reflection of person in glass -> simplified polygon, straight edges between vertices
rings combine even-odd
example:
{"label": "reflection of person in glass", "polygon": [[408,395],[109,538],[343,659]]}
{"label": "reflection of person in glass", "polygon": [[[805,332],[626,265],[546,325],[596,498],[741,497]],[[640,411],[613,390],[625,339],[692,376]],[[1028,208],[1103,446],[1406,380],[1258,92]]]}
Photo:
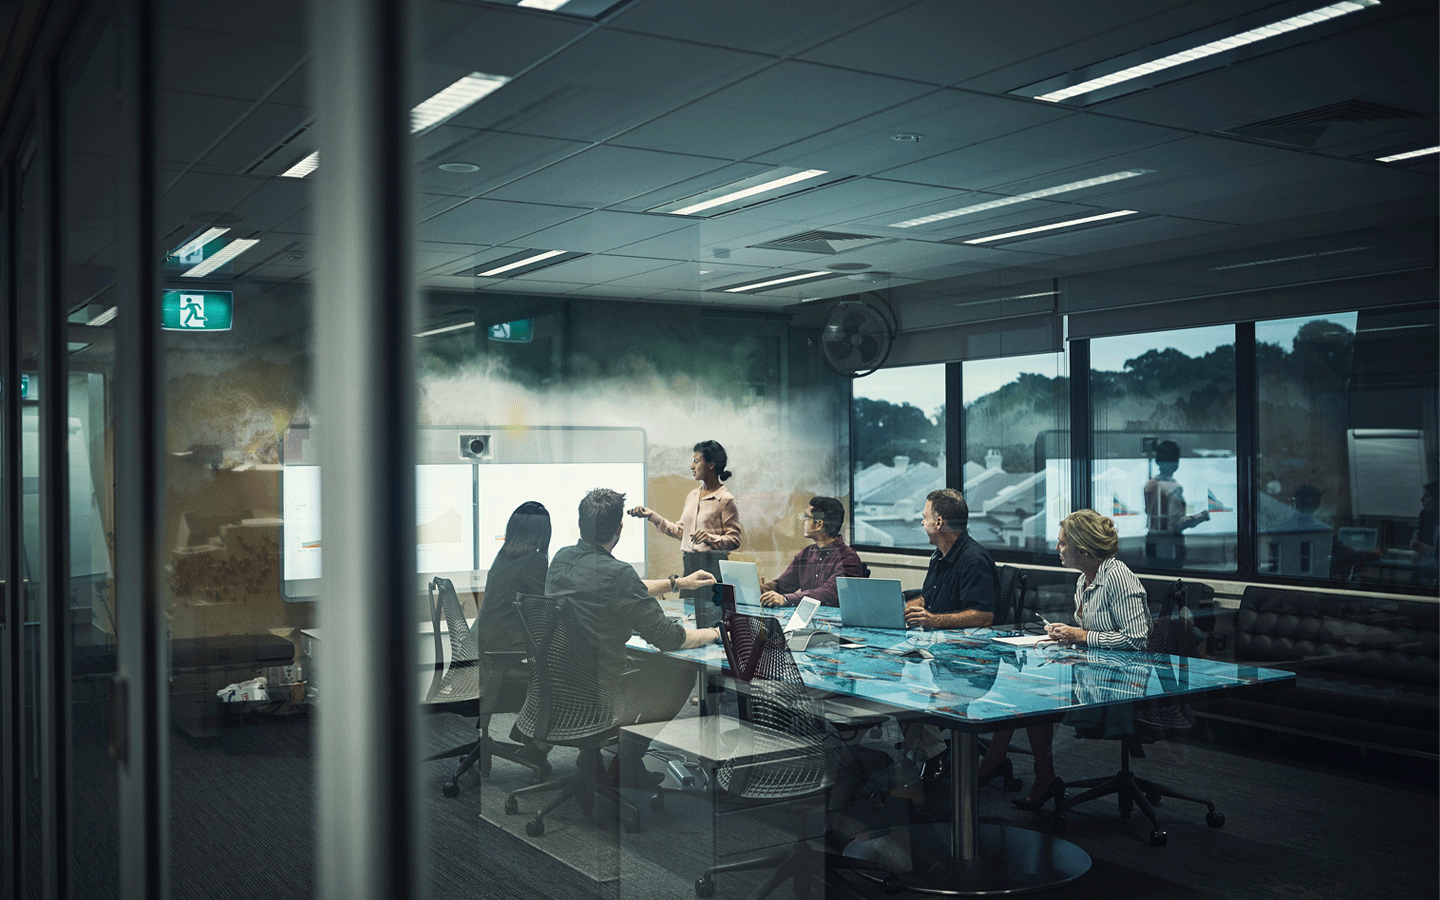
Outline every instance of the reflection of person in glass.
{"label": "reflection of person in glass", "polygon": [[687,495],[679,521],[673,522],[644,506],[629,509],[629,515],[647,519],[662,533],[680,540],[685,575],[701,570],[707,571],[719,579],[719,562],[740,546],[742,530],[735,498],[723,484],[733,474],[726,469],[728,461],[726,451],[717,441],[709,440],[695,444],[690,469],[693,478],[702,483]]}
{"label": "reflection of person in glass", "polygon": [[[1109,650],[1144,650],[1149,637],[1149,619],[1145,590],[1133,572],[1115,556],[1120,542],[1112,519],[1085,508],[1068,515],[1062,522],[1055,546],[1062,565],[1082,572],[1075,585],[1075,626],[1049,622],[1046,627],[1047,637],[1056,641]],[[1026,798],[1013,801],[1021,809],[1038,810],[1051,798],[1064,798],[1064,782],[1055,775],[1052,755],[1053,725],[1039,725],[1026,728],[1035,761],[1035,779]],[[1012,731],[996,732],[979,768],[981,784],[1008,769],[1007,754]],[[1066,717],[1065,724],[1079,724]]]}
{"label": "reflection of person in glass", "polygon": [[845,517],[844,505],[837,498],[817,496],[812,498],[806,511],[802,516],[804,535],[814,542],[796,554],[788,567],[775,580],[762,583],[761,603],[766,606],[795,606],[804,598],[811,597],[824,606],[838,606],[836,577],[862,577],[863,564],[858,555],[840,536]]}
{"label": "reflection of person in glass", "polygon": [[[1332,579],[1349,580],[1354,570],[1368,563],[1383,557],[1383,551],[1373,548],[1363,550],[1350,547],[1332,533],[1328,574]],[[1309,484],[1301,484],[1296,487],[1292,494],[1291,502],[1296,511],[1314,520],[1317,525],[1326,525],[1316,514],[1319,508],[1323,492],[1319,487]]]}
{"label": "reflection of person in glass", "polygon": [[1184,531],[1210,519],[1209,512],[1203,511],[1194,515],[1186,515],[1187,507],[1182,488],[1173,476],[1179,464],[1180,448],[1173,440],[1160,441],[1155,451],[1156,476],[1148,480],[1143,489],[1147,526],[1145,553],[1147,563],[1183,565],[1185,558]]}
{"label": "reflection of person in glass", "polygon": [[1417,580],[1433,584],[1436,580],[1437,560],[1437,546],[1440,546],[1440,482],[1431,481],[1424,486],[1421,499],[1422,508],[1419,517],[1418,528],[1410,544],[1411,550],[1415,552],[1419,570]]}

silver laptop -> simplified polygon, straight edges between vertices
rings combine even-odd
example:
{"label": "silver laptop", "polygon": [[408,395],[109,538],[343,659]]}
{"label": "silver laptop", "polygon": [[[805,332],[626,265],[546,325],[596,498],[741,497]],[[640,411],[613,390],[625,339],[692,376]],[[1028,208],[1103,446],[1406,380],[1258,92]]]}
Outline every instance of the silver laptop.
{"label": "silver laptop", "polygon": [[736,611],[745,615],[762,616],[768,615],[761,602],[761,591],[757,564],[752,562],[720,560],[721,583],[733,586],[735,593]]}
{"label": "silver laptop", "polygon": [[904,603],[900,580],[888,579],[838,577],[836,580],[841,622],[844,626],[895,629],[905,630]]}

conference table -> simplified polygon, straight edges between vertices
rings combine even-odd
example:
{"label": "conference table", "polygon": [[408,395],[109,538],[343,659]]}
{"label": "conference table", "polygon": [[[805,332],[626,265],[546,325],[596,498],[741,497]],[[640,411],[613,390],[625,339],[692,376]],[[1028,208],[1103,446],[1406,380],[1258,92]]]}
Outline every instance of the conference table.
{"label": "conference table", "polygon": [[[1295,679],[1294,673],[1215,660],[1146,653],[1087,650],[1046,643],[1024,646],[995,639],[1003,634],[990,629],[927,632],[841,627],[834,609],[822,608],[811,625],[842,637],[843,642],[816,644],[793,653],[808,688],[879,704],[932,722],[950,732],[952,820],[946,823],[901,826],[860,836],[845,849],[846,856],[879,861],[894,859],[897,847],[908,852],[913,868],[898,875],[904,888],[923,892],[974,895],[1028,892],[1071,882],[1090,869],[1091,859],[1081,848],[1051,833],[978,820],[978,734],[1057,721],[1072,710],[1147,700],[1182,698],[1222,690]],[[667,654],[690,660],[713,671],[725,665],[723,649],[715,645]],[[644,642],[632,637],[632,646],[644,648]]]}

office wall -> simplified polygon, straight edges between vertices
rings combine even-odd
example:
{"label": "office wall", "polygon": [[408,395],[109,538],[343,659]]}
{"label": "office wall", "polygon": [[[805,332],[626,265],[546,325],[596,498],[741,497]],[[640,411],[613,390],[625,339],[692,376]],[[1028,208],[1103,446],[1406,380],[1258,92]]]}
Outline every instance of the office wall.
{"label": "office wall", "polygon": [[[469,295],[432,295],[427,301],[438,316],[453,308],[458,320],[479,322],[479,326],[417,340],[419,423],[427,425],[478,425],[514,429],[553,425],[641,427],[648,436],[648,497],[632,498],[676,519],[693,482],[688,471],[693,444],[718,439],[729,452],[730,488],[737,497],[746,534],[740,553],[773,574],[805,543],[797,517],[812,495],[848,493],[848,383],[825,367],[813,343],[813,329],[782,316],[721,313],[690,307],[612,301],[564,300],[519,296],[477,299]],[[233,534],[242,518],[278,515],[275,488],[280,436],[291,422],[311,419],[310,300],[304,287],[236,284],[235,328],[220,334],[178,334],[167,337],[168,546],[199,545]],[[646,526],[651,574],[680,572],[679,544]],[[491,341],[487,324],[524,318],[535,322],[530,341]],[[244,564],[247,582],[279,588],[279,580],[253,568],[274,563],[262,549],[259,560]],[[285,624],[296,625],[294,609],[284,610]]]}

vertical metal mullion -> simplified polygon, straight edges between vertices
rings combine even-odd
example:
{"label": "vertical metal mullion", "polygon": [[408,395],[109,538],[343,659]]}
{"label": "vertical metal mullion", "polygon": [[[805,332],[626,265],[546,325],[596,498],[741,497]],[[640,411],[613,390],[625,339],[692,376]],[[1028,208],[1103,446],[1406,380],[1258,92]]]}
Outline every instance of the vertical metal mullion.
{"label": "vertical metal mullion", "polygon": [[22,837],[26,786],[23,771],[24,587],[21,575],[21,422],[18,384],[20,376],[19,353],[19,168],[13,161],[0,168],[4,222],[0,237],[0,271],[5,275],[0,290],[0,313],[4,316],[3,341],[0,345],[0,385],[0,415],[4,416],[3,441],[0,452],[0,502],[3,506],[4,573],[4,645],[0,652],[4,693],[0,701],[0,733],[3,737],[3,783],[0,794],[5,800],[3,827],[0,831],[0,843],[4,847],[0,875],[4,883],[21,890],[23,873]]}
{"label": "vertical metal mullion", "polygon": [[1258,451],[1258,389],[1255,353],[1255,322],[1243,322],[1236,325],[1236,396],[1237,524],[1236,575],[1247,579],[1255,574],[1257,562],[1257,506],[1258,487],[1255,462]]}
{"label": "vertical metal mullion", "polygon": [[61,266],[61,226],[60,96],[55,69],[48,65],[37,89],[37,121],[40,146],[34,164],[40,166],[39,231],[37,244],[38,362],[40,388],[38,449],[39,497],[39,571],[44,600],[40,613],[40,627],[41,849],[44,897],[69,897],[69,851],[72,743],[71,714],[68,542],[67,390],[65,370],[65,312],[59,291]]}
{"label": "vertical metal mullion", "polygon": [[324,691],[317,747],[319,892],[324,899],[367,900],[424,896],[423,823],[419,801],[416,601],[414,467],[415,396],[413,354],[415,303],[409,151],[410,6],[402,0],[313,3],[313,95],[319,141],[315,235],[320,254],[315,290],[317,421],[325,557],[319,615],[323,636],[318,663]]}
{"label": "vertical metal mullion", "polygon": [[1093,508],[1092,479],[1094,448],[1093,434],[1094,430],[1092,396],[1090,380],[1090,341],[1086,339],[1068,341],[1070,365],[1070,426],[1071,496],[1072,510]]}
{"label": "vertical metal mullion", "polygon": [[156,0],[120,0],[116,17],[119,70],[119,171],[116,220],[127,224],[117,229],[115,401],[115,471],[123,473],[115,487],[117,666],[112,701],[112,751],[117,763],[119,896],[124,900],[164,900],[169,896],[168,649],[160,579],[163,475],[164,363],[159,314],[160,274],[151,236],[156,233],[158,193],[158,13]]}
{"label": "vertical metal mullion", "polygon": [[944,440],[946,458],[945,485],[964,492],[964,464],[966,456],[965,442],[962,363],[957,361],[945,364],[945,398],[946,420]]}

